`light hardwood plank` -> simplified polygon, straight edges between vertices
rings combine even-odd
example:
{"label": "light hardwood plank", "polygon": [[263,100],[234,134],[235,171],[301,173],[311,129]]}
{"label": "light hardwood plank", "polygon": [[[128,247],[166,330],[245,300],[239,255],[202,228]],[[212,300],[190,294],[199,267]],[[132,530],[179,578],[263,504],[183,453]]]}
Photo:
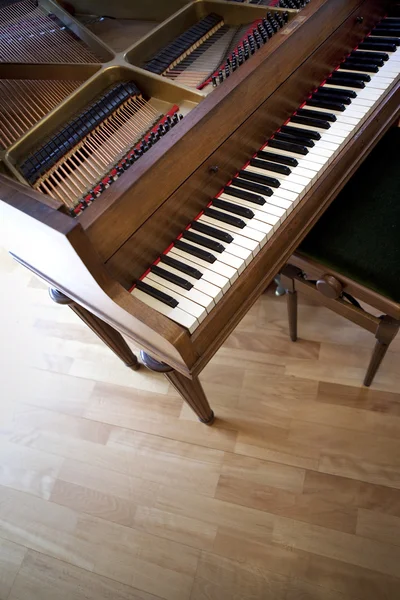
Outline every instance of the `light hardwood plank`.
{"label": "light hardwood plank", "polygon": [[107,600],[157,600],[157,597],[82,569],[73,566],[69,564],[29,550],[15,581],[9,600],[55,600]]}
{"label": "light hardwood plank", "polygon": [[26,547],[15,544],[6,540],[0,539],[0,600],[6,600],[9,598],[10,592],[23,560],[27,552]]}
{"label": "light hardwood plank", "polygon": [[400,518],[395,516],[382,514],[377,512],[364,509],[359,509],[358,514],[356,533],[361,536],[397,546],[400,546]]}

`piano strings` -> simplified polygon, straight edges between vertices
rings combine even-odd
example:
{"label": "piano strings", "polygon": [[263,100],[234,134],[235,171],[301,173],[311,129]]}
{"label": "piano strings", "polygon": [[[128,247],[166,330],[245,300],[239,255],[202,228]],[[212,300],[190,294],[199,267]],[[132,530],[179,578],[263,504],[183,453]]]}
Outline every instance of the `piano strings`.
{"label": "piano strings", "polygon": [[27,181],[36,189],[64,203],[73,214],[77,215],[89,205],[147,150],[172,128],[181,119],[176,105],[165,115],[161,114],[131,81],[114,85],[55,133],[20,164],[19,169]]}
{"label": "piano strings", "polygon": [[228,26],[219,15],[212,13],[202,19],[164,47],[143,65],[144,69],[192,88],[202,90],[211,85],[215,87],[223,82],[271,38],[288,20],[288,12],[268,12],[265,18],[260,18],[249,24],[238,27]]}
{"label": "piano strings", "polygon": [[33,80],[15,80],[5,79],[0,81],[0,96],[2,100],[0,107],[0,148],[4,150],[11,145],[49,112],[58,105],[76,89],[83,82],[79,81]]}
{"label": "piano strings", "polygon": [[100,63],[99,59],[85,43],[80,39],[58,19],[56,15],[47,13],[35,0],[21,0],[6,3],[0,6],[0,62],[63,63]]}

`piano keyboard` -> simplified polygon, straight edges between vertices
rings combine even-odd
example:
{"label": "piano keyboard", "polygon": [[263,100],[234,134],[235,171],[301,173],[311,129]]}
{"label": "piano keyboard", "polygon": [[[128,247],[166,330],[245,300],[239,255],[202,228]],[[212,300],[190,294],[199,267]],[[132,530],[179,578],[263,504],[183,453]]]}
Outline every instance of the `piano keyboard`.
{"label": "piano keyboard", "polygon": [[10,146],[31,127],[74,91],[83,81],[31,80],[5,79],[0,81],[0,96],[2,100],[0,107],[0,149],[4,150]]}
{"label": "piano keyboard", "polygon": [[[178,106],[172,106],[167,103],[145,98],[133,82],[125,82],[114,85],[48,139],[19,165],[19,170],[27,181],[36,189],[64,203],[73,215],[77,215],[88,206],[128,168],[135,162],[182,118]],[[164,115],[160,110],[160,104],[168,106],[169,110]]]}
{"label": "piano keyboard", "polygon": [[222,83],[272,37],[288,21],[288,14],[277,12],[273,14],[268,12],[265,18],[257,20],[250,24],[238,28],[226,25],[221,17],[215,14],[210,14],[194,25],[165,47],[143,65],[144,69],[194,89],[210,90]]}
{"label": "piano keyboard", "polygon": [[6,0],[0,3],[0,62],[18,63],[23,62],[30,63],[99,63],[100,59],[93,53],[91,49],[70,30],[53,14],[49,14],[34,0]]}
{"label": "piano keyboard", "polygon": [[391,87],[398,84],[400,71],[400,18],[386,18],[379,23],[370,34],[309,97],[305,102],[187,227],[133,286],[131,293],[146,304],[186,328],[193,333],[265,244],[279,229],[284,221],[365,121]]}

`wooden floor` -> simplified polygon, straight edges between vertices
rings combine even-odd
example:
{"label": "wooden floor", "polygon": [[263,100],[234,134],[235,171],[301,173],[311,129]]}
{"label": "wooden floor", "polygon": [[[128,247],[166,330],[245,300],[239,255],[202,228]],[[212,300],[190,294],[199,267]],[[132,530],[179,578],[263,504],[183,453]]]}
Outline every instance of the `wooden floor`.
{"label": "wooden floor", "polygon": [[14,263],[4,252],[0,254],[1,305],[0,572],[0,600],[326,600],[399,600],[400,592],[400,339],[395,341],[371,391],[359,387],[373,342],[372,336],[319,307],[303,302],[300,309],[300,340],[294,344],[288,340],[284,299],[269,293],[264,295],[200,376],[218,418],[211,429],[197,422],[165,379],[144,369],[134,374],[122,366],[69,309],[52,304],[42,283]]}

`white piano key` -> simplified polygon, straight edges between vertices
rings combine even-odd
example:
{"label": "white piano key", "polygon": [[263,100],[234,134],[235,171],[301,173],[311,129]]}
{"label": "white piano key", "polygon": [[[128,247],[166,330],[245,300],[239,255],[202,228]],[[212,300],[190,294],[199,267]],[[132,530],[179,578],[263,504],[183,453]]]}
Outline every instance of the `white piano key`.
{"label": "white piano key", "polygon": [[[252,251],[236,244],[234,242],[228,243],[224,241],[217,240],[217,239],[205,233],[201,232],[202,236],[210,240],[219,242],[226,248],[226,252],[241,259],[246,262],[246,265],[250,263],[253,257]],[[190,229],[188,230],[199,234],[201,233],[194,230]],[[220,254],[212,252],[217,256]]]}
{"label": "white piano key", "polygon": [[178,276],[184,279],[193,285],[193,289],[197,289],[197,290],[214,299],[215,302],[217,302],[221,299],[223,294],[221,289],[215,285],[204,280],[203,278],[199,279],[189,276],[181,271],[163,262],[159,262],[157,266]]}
{"label": "white piano key", "polygon": [[[386,70],[387,71],[383,71],[382,68],[376,73],[368,73],[364,72],[345,69],[339,69],[338,72],[346,73],[363,74],[368,74],[371,78],[371,82],[367,82],[366,81],[366,86],[371,84],[372,81],[376,80],[378,81],[385,80],[388,86],[396,76],[395,72]],[[386,72],[386,77],[385,75]]]}
{"label": "white piano key", "polygon": [[290,120],[287,124],[294,127],[301,129],[303,129],[318,132],[322,134],[322,133],[330,131],[330,129],[326,129],[318,127],[315,127],[311,125],[306,125],[299,123],[291,121]]}
{"label": "white piano key", "polygon": [[267,223],[271,225],[275,225],[280,223],[280,217],[283,215],[278,213],[281,212],[275,207],[274,213],[270,212],[265,208],[266,204],[262,206],[257,206],[239,198],[236,199],[238,205],[248,208],[254,213],[254,218]]}
{"label": "white piano key", "polygon": [[221,289],[224,294],[229,288],[231,284],[230,279],[216,272],[206,268],[193,261],[185,254],[174,247],[167,254],[179,261],[183,262],[189,266],[195,268],[201,272],[203,276],[204,280],[215,285]]}
{"label": "white piano key", "polygon": [[237,270],[239,274],[244,270],[245,266],[244,260],[229,253],[228,249],[221,253],[216,252],[199,244],[196,242],[182,238],[182,241],[186,242],[192,246],[204,251],[206,251],[216,258],[216,260],[228,265]]}
{"label": "white piano key", "polygon": [[350,125],[352,128],[358,124],[361,119],[362,119],[363,115],[357,118],[355,117],[351,117],[344,113],[343,115],[337,116],[337,121],[335,122],[343,124]]}
{"label": "white piano key", "polygon": [[[266,235],[270,234],[272,235],[273,230],[273,226],[269,224],[259,221],[255,218],[250,219],[240,216],[241,220],[252,228],[257,230]],[[220,208],[211,207],[221,213],[232,216],[237,216],[230,212]]]}
{"label": "white piano key", "polygon": [[147,283],[153,287],[177,300],[179,304],[177,308],[179,308],[184,311],[193,316],[200,322],[203,321],[207,314],[207,312],[204,307],[188,299],[179,293],[170,289],[164,285],[164,282],[161,284],[151,279],[151,281],[148,275],[143,279],[143,282]]}
{"label": "white piano key", "polygon": [[[336,116],[343,115],[349,116],[350,107],[351,105],[350,104],[346,111],[341,111],[323,108],[311,106],[312,105],[305,105],[302,109],[311,110],[316,112],[320,112],[332,114]],[[353,110],[353,112],[357,118],[357,116],[362,117],[361,111]],[[340,102],[340,99],[337,100]]]}
{"label": "white piano key", "polygon": [[238,275],[237,271],[233,268],[229,266],[218,261],[216,261],[213,263],[209,263],[175,246],[174,245],[170,251],[171,255],[175,255],[179,256],[184,259],[190,260],[196,264],[201,271],[201,268],[207,268],[207,269],[225,277],[232,282],[237,279]]}
{"label": "white piano key", "polygon": [[[204,308],[209,312],[215,307],[215,303],[213,299],[198,290],[194,288],[187,290],[150,271],[147,276],[142,280],[150,285],[158,284],[166,288],[165,293],[171,294],[168,290],[178,293],[181,296],[192,302],[196,303]],[[188,312],[184,305],[179,304],[179,307]]]}
{"label": "white piano key", "polygon": [[[240,229],[229,224],[222,222],[207,215],[203,214],[198,220],[205,223],[229,232],[238,244],[244,245],[244,247],[251,247],[251,244],[256,244],[257,252],[265,243],[265,236],[261,232],[254,230],[250,227],[245,227],[244,229]],[[248,246],[246,245],[246,240],[248,240]]]}
{"label": "white piano key", "polygon": [[274,196],[278,198],[282,198],[283,199],[292,202],[296,200],[298,196],[298,194],[297,193],[286,189],[282,187],[278,187],[280,188],[274,188]]}
{"label": "white piano key", "polygon": [[190,333],[193,333],[200,323],[194,316],[187,313],[178,307],[172,308],[158,300],[136,288],[134,288],[131,293],[135,297],[151,308],[169,318],[182,326],[186,327]]}
{"label": "white piano key", "polygon": [[[309,179],[305,177],[300,175],[296,175],[293,171],[290,175],[286,175],[281,173],[277,173],[273,171],[268,170],[257,167],[252,167],[249,165],[244,171],[256,172],[260,174],[265,174],[266,176],[273,177],[281,181],[285,181],[289,179],[292,183],[296,183],[300,185],[306,185],[309,183]],[[272,190],[276,188],[271,187]]]}

